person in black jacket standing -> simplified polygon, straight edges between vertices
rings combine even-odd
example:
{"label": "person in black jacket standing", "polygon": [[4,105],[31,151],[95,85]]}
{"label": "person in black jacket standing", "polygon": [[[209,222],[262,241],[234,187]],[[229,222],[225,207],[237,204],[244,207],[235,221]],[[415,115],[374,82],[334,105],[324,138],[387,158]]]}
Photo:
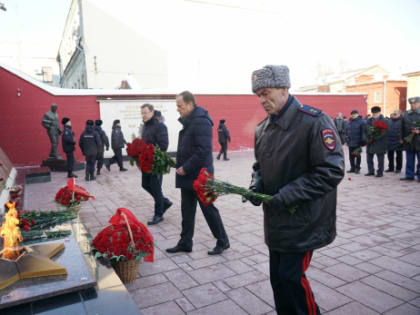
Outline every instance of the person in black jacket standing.
{"label": "person in black jacket standing", "polygon": [[62,144],[63,150],[65,153],[67,162],[68,178],[73,178],[71,177],[77,178],[77,175],[73,174],[74,158],[75,145],[76,143],[74,140],[74,133],[71,128],[71,121],[70,119],[66,117],[62,119],[62,123],[64,126],[64,128],[62,136]]}
{"label": "person in black jacket standing", "polygon": [[122,150],[125,146],[126,142],[127,143],[121,130],[120,120],[114,120],[112,129],[111,140],[111,146],[114,153],[114,155],[109,161],[106,165],[107,170],[110,171],[110,167],[113,163],[117,163],[120,168],[120,171],[127,171],[127,169],[123,167],[123,163]]}
{"label": "person in black jacket standing", "polygon": [[86,160],[86,178],[85,176],[86,181],[95,180],[96,178],[94,175],[96,158],[99,146],[101,142],[99,136],[93,128],[94,122],[91,120],[87,120],[86,124],[86,128],[80,137],[79,141],[79,145]]}
{"label": "person in black jacket standing", "polygon": [[231,140],[229,131],[226,126],[225,124],[225,120],[223,119],[219,121],[218,132],[218,141],[221,146],[221,149],[217,157],[218,161],[223,153],[223,157],[224,156],[223,160],[228,161],[227,154],[228,142],[232,141]]}
{"label": "person in black jacket standing", "polygon": [[98,151],[96,159],[97,163],[97,175],[100,175],[100,172],[104,163],[104,154],[105,146],[107,151],[109,150],[109,140],[106,134],[102,129],[101,126],[103,122],[101,121],[103,120],[96,120],[94,129],[98,134],[101,142],[98,148]]}
{"label": "person in black jacket standing", "polygon": [[[158,147],[163,151],[167,150],[169,143],[167,127],[164,123],[164,119],[160,111],[155,110],[152,104],[143,104],[141,107],[141,112],[144,125],[142,126],[141,137],[146,143],[150,143]],[[163,196],[162,189],[162,185],[163,175],[155,175],[142,172],[142,187],[153,197],[155,202],[154,215],[151,221],[147,221],[149,225],[157,224],[163,220],[163,215],[165,212],[172,204],[170,200]]]}
{"label": "person in black jacket standing", "polygon": [[348,145],[349,150],[350,170],[346,171],[349,173],[355,173],[359,175],[360,171],[362,147],[366,145],[365,122],[359,114],[357,110],[353,110],[351,113],[351,118],[350,118],[346,128],[346,141]]}
{"label": "person in black jacket standing", "polygon": [[[261,69],[254,71],[252,75],[252,90],[257,95],[262,106],[267,113],[267,117],[257,127],[255,133],[255,154],[256,162],[253,167],[252,181],[250,188],[254,191],[274,196],[263,205],[265,241],[269,249],[270,280],[274,295],[277,314],[321,314],[315,302],[311,288],[305,274],[310,262],[314,250],[330,244],[336,237],[336,213],[337,187],[344,175],[344,160],[341,143],[338,139],[339,135],[332,120],[320,110],[300,103],[295,97],[289,94],[290,82],[288,66],[268,65]],[[255,205],[259,205],[262,201],[250,200]]]}
{"label": "person in black jacket standing", "polygon": [[[402,146],[400,142],[401,136],[401,110],[397,110],[392,113],[390,118],[388,121],[388,126],[389,126],[387,154],[388,158],[388,169],[384,172],[391,172],[400,173],[402,168]],[[396,164],[394,169],[394,155],[396,158]]]}
{"label": "person in black jacket standing", "polygon": [[341,142],[343,145],[345,142],[346,126],[346,122],[341,112],[340,111],[334,119],[334,123],[339,134]]}
{"label": "person in black jacket standing", "polygon": [[176,157],[176,187],[181,189],[182,232],[180,236],[181,238],[175,247],[166,249],[167,253],[186,252],[192,252],[196,208],[198,202],[208,225],[213,235],[217,240],[216,245],[213,250],[207,252],[210,255],[216,255],[221,253],[230,247],[229,241],[220,215],[218,210],[213,204],[206,206],[198,199],[196,193],[193,189],[193,182],[198,176],[201,169],[206,168],[209,173],[214,174],[212,150],[212,131],[213,123],[207,111],[201,107],[197,106],[195,100],[194,95],[188,91],[184,91],[176,97],[177,109],[181,116],[179,120],[183,126],[178,138],[178,145]]}

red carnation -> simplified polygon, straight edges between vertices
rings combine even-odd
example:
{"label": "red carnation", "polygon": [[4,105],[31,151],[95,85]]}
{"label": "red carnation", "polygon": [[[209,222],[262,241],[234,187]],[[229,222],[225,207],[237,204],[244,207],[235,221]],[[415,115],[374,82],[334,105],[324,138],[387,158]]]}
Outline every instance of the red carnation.
{"label": "red carnation", "polygon": [[25,231],[29,231],[31,229],[29,225],[25,224],[23,227],[23,228]]}

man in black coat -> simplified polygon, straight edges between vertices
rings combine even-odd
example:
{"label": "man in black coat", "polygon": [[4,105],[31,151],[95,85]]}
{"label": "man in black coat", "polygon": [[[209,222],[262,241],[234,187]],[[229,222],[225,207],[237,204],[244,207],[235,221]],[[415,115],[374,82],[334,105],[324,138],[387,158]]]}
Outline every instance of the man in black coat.
{"label": "man in black coat", "polygon": [[[388,165],[388,169],[384,172],[391,172],[400,173],[402,168],[402,147],[400,142],[401,136],[401,110],[397,110],[392,113],[390,118],[388,121],[389,132],[388,133],[388,145],[387,149]],[[394,155],[396,159],[396,164],[394,168]]]}
{"label": "man in black coat", "polygon": [[339,134],[341,142],[343,145],[345,142],[346,126],[346,122],[341,112],[340,111],[334,119],[334,123]]}
{"label": "man in black coat", "polygon": [[120,120],[114,120],[112,129],[111,140],[111,146],[114,153],[114,155],[109,161],[106,165],[107,170],[110,171],[110,167],[113,163],[117,163],[120,168],[120,171],[127,171],[127,169],[123,167],[123,163],[122,150],[125,147],[126,141],[123,134],[121,130]]}
{"label": "man in black coat", "polygon": [[351,113],[351,118],[350,118],[346,128],[346,141],[348,145],[349,150],[350,170],[346,171],[349,173],[355,173],[359,175],[360,171],[362,147],[367,144],[366,143],[365,126],[365,122],[359,114],[357,110],[353,110]]}
{"label": "man in black coat", "polygon": [[101,142],[98,148],[98,151],[96,159],[97,163],[97,175],[100,175],[100,172],[104,163],[104,156],[105,146],[107,151],[109,150],[109,140],[106,134],[102,129],[101,126],[103,122],[101,121],[103,120],[96,120],[94,129],[98,134]]}
{"label": "man in black coat", "polygon": [[[336,211],[337,187],[344,175],[344,158],[338,133],[332,120],[320,110],[300,103],[295,97],[289,94],[290,82],[288,66],[269,65],[252,73],[252,90],[257,95],[262,106],[267,113],[267,117],[257,126],[255,134],[255,154],[256,160],[250,188],[254,191],[274,196],[263,205],[265,241],[269,249],[270,278],[277,314],[321,314],[305,274],[315,249],[321,248],[334,241],[336,234]],[[257,206],[262,201],[250,200]]]}
{"label": "man in black coat", "polygon": [[86,124],[86,128],[80,137],[79,141],[79,145],[86,160],[86,178],[85,176],[86,181],[95,180],[96,178],[94,175],[95,169],[95,165],[98,148],[101,142],[99,136],[93,128],[94,122],[91,120],[87,120]]}
{"label": "man in black coat", "polygon": [[71,121],[69,118],[65,117],[62,120],[62,124],[64,125],[64,129],[62,135],[62,144],[63,150],[65,153],[67,162],[68,178],[73,178],[71,177],[77,178],[77,175],[73,174],[74,158],[74,154],[76,142],[74,140],[74,133],[72,130],[71,125]]}
{"label": "man in black coat", "polygon": [[223,160],[228,161],[227,154],[227,150],[228,144],[231,140],[229,131],[226,126],[225,124],[225,120],[223,119],[219,121],[218,132],[218,141],[221,147],[221,149],[217,157],[218,161],[223,153],[223,157],[224,156]]}
{"label": "man in black coat", "polygon": [[198,202],[208,225],[213,235],[217,240],[215,248],[207,253],[210,255],[216,255],[221,253],[230,247],[229,241],[220,215],[218,210],[213,204],[206,206],[198,199],[196,193],[193,188],[193,182],[198,176],[201,169],[206,168],[209,173],[214,174],[212,151],[212,131],[213,123],[207,111],[196,105],[194,96],[191,92],[185,91],[176,96],[177,109],[181,116],[179,119],[183,127],[179,134],[176,161],[176,187],[181,189],[182,232],[181,233],[181,238],[175,247],[166,249],[168,253],[185,252],[192,252],[196,208]]}
{"label": "man in black coat", "polygon": [[[166,126],[164,123],[164,119],[160,112],[154,109],[153,105],[145,103],[141,107],[141,111],[143,122],[144,123],[141,130],[141,137],[146,143],[150,143],[159,147],[162,151],[166,151],[169,144],[168,131]],[[155,204],[153,220],[148,221],[148,225],[153,225],[163,221],[163,215],[168,208],[173,205],[171,201],[162,194],[162,184],[163,176],[159,175],[149,174],[142,171],[142,186],[154,199]]]}
{"label": "man in black coat", "polygon": [[[373,136],[372,129],[376,121],[381,121],[385,124],[388,125],[387,121],[381,113],[381,109],[378,105],[371,108],[372,117],[367,120],[366,127],[367,149],[367,157],[368,173],[364,176],[370,176],[383,177],[384,167],[384,157],[387,150],[387,138],[389,130],[388,127],[385,131],[375,138]],[[374,155],[377,155],[378,167],[376,175],[375,176],[374,159]]]}

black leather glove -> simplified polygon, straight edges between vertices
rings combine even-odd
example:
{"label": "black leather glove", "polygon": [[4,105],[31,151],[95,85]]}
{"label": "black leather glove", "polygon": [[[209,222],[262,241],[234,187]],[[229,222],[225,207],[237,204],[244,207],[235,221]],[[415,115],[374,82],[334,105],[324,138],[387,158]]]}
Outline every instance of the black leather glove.
{"label": "black leather glove", "polygon": [[283,201],[280,199],[279,199],[277,195],[273,195],[271,199],[267,202],[267,206],[271,208],[280,208],[284,207]]}
{"label": "black leather glove", "polygon": [[[252,173],[252,177],[251,182],[249,188],[252,191],[256,193],[263,193],[263,184],[262,179],[260,175],[259,170],[255,170],[255,166],[254,168],[254,172]],[[248,200],[255,206],[260,206],[262,202],[263,201],[257,198],[249,198],[243,197],[241,202],[245,202]]]}

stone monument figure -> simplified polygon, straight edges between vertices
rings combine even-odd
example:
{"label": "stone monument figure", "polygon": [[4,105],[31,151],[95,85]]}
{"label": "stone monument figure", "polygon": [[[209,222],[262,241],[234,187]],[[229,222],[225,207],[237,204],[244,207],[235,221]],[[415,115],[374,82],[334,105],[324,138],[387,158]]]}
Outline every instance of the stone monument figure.
{"label": "stone monument figure", "polygon": [[51,104],[51,110],[44,115],[41,122],[42,126],[46,129],[48,135],[51,143],[51,149],[49,154],[49,158],[62,159],[62,158],[58,153],[58,145],[59,135],[63,134],[61,132],[58,118],[57,109],[58,108],[57,104]]}

